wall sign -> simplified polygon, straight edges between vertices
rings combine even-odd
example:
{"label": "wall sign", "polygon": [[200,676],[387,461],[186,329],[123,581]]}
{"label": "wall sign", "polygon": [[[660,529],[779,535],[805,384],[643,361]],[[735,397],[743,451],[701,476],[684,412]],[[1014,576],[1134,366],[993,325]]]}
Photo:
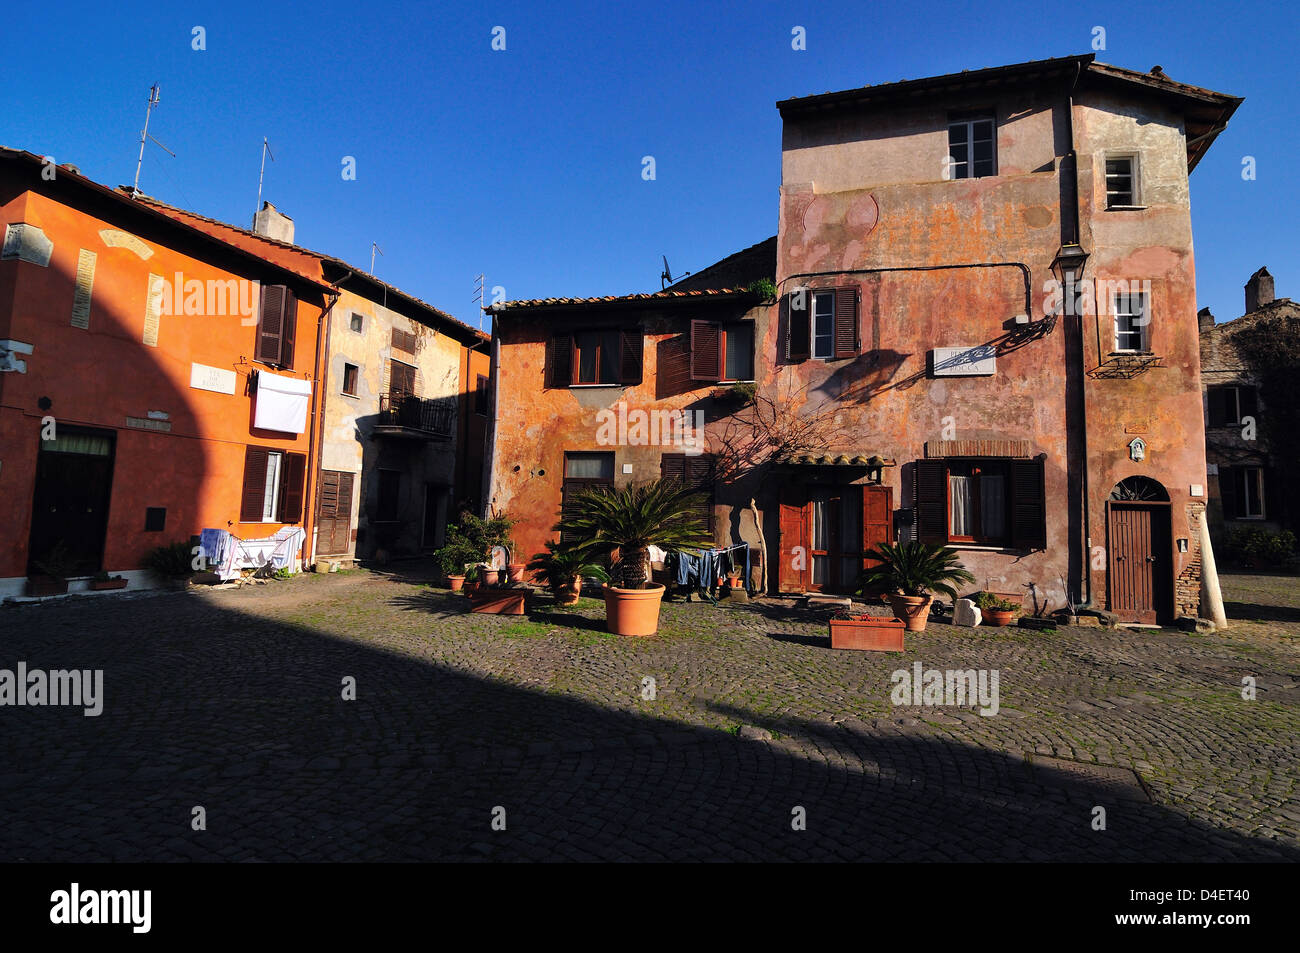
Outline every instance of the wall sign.
{"label": "wall sign", "polygon": [[235,393],[236,377],[235,371],[196,363],[192,363],[191,380],[190,384],[192,388],[233,395]]}
{"label": "wall sign", "polygon": [[947,376],[988,376],[996,373],[996,348],[991,345],[981,345],[974,347],[947,347],[935,348],[931,350],[933,374],[938,377]]}

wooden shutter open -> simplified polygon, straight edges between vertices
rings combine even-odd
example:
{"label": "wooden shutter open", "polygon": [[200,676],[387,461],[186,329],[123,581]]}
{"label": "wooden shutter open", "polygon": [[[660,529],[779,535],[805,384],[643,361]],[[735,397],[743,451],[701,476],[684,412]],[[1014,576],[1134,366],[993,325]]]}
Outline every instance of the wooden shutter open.
{"label": "wooden shutter open", "polygon": [[416,368],[398,361],[389,360],[389,383],[388,394],[416,394]]}
{"label": "wooden shutter open", "polygon": [[805,529],[806,492],[800,486],[783,486],[780,492],[779,505],[779,548],[778,587],[780,592],[802,592],[807,590],[806,581],[811,560]]}
{"label": "wooden shutter open", "polygon": [[261,288],[255,359],[263,363],[277,365],[281,362],[284,321],[286,287],[279,285],[262,285]]}
{"label": "wooden shutter open", "polygon": [[620,381],[624,384],[638,384],[642,383],[643,349],[643,335],[640,327],[623,329],[620,332]]}
{"label": "wooden shutter open", "polygon": [[1218,475],[1223,516],[1225,520],[1237,519],[1239,511],[1238,501],[1241,479],[1238,475],[1240,471],[1234,467],[1220,465]]}
{"label": "wooden shutter open", "polygon": [[269,452],[266,448],[247,446],[246,452],[240,509],[240,522],[260,522],[262,518]]}
{"label": "wooden shutter open", "polygon": [[281,350],[279,364],[282,368],[289,369],[293,368],[297,317],[297,300],[295,295],[286,288],[284,292],[283,318],[281,336]]}
{"label": "wooden shutter open", "polygon": [[1228,408],[1231,393],[1228,388],[1220,387],[1210,387],[1207,394],[1208,426],[1214,428],[1226,426],[1230,418],[1230,412]]}
{"label": "wooden shutter open", "polygon": [[685,454],[681,453],[674,454],[663,454],[661,458],[661,477],[666,480],[674,480],[685,483],[686,477]]}
{"label": "wooden shutter open", "polygon": [[914,470],[914,498],[916,534],[919,541],[931,543],[947,543],[948,539],[947,467],[944,460],[917,460]]}
{"label": "wooden shutter open", "polygon": [[571,334],[567,333],[553,335],[548,341],[546,359],[546,386],[553,388],[569,387],[572,382],[573,343]]}
{"label": "wooden shutter open", "polygon": [[305,482],[306,455],[297,453],[285,453],[282,458],[279,499],[279,508],[278,521],[287,524],[300,523],[302,516]]}
{"label": "wooden shutter open", "polygon": [[1039,460],[1017,460],[1011,462],[1012,544],[1013,548],[1046,549],[1046,527],[1043,461]]}
{"label": "wooden shutter open", "polygon": [[834,297],[834,357],[838,359],[852,357],[857,354],[859,348],[858,319],[859,290],[856,286],[835,288]]}
{"label": "wooden shutter open", "polygon": [[722,329],[720,323],[697,319],[691,319],[691,379],[698,381],[719,381],[722,376]]}
{"label": "wooden shutter open", "polygon": [[811,355],[811,335],[812,291],[805,290],[801,295],[804,308],[796,309],[793,304],[794,294],[786,295],[784,299],[786,303],[786,357],[793,362],[807,360]]}
{"label": "wooden shutter open", "polygon": [[[874,549],[879,543],[894,543],[893,518],[893,494],[892,487],[882,486],[863,486],[862,550],[864,554]],[[878,560],[865,558],[865,554],[862,569],[871,568],[879,564]]]}

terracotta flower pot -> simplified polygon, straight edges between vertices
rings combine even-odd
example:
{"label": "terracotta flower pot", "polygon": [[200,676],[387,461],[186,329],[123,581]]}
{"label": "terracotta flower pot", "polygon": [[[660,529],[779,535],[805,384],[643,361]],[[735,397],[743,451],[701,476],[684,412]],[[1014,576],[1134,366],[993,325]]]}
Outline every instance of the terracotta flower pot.
{"label": "terracotta flower pot", "polygon": [[581,594],[581,581],[576,579],[567,585],[555,591],[555,600],[558,605],[573,605],[579,601]]}
{"label": "terracotta flower pot", "polygon": [[907,632],[920,632],[925,630],[931,604],[933,597],[929,595],[923,596],[907,596],[890,593],[887,597],[895,616],[904,622]]}
{"label": "terracotta flower pot", "polygon": [[463,588],[465,581],[465,575],[448,575],[449,587],[451,591],[459,591]]}
{"label": "terracotta flower pot", "polygon": [[730,576],[728,579],[729,588],[734,589],[740,589],[744,588],[742,580],[739,576]]}
{"label": "terracotta flower pot", "polygon": [[504,590],[485,587],[470,595],[471,611],[476,613],[493,614],[524,615],[526,607],[526,598],[529,590]]}
{"label": "terracotta flower pot", "polygon": [[496,585],[498,578],[498,570],[483,570],[480,574],[480,578],[483,585],[490,587]]}
{"label": "terracotta flower pot", "polygon": [[520,563],[510,563],[508,570],[508,577],[510,582],[520,583],[524,581],[524,573],[526,568],[526,564]]}
{"label": "terracotta flower pot", "polygon": [[122,589],[126,587],[128,580],[123,577],[115,577],[107,580],[92,580],[89,585],[90,590],[101,591]]}
{"label": "terracotta flower pot", "polygon": [[45,596],[66,593],[68,589],[68,581],[64,579],[42,575],[32,575],[27,578],[26,591],[27,596]]}
{"label": "terracotta flower pot", "polygon": [[644,590],[616,588],[605,583],[602,587],[606,603],[606,626],[608,631],[616,634],[632,636],[652,635],[657,632],[661,600],[665,592],[665,585],[650,583]]}
{"label": "terracotta flower pot", "polygon": [[988,609],[983,611],[983,618],[989,625],[1000,627],[1010,624],[1014,615],[1014,610]]}

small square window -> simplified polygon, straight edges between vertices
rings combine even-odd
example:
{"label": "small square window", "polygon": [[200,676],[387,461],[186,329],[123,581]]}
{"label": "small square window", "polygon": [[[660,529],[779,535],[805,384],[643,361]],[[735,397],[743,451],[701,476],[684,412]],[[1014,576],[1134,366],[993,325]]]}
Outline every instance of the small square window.
{"label": "small square window", "polygon": [[145,532],[161,532],[165,530],[166,516],[166,508],[156,507],[147,507],[146,511]]}
{"label": "small square window", "polygon": [[813,358],[828,360],[834,357],[834,292],[822,292],[813,295]]}
{"label": "small square window", "polygon": [[344,367],[343,376],[342,393],[349,396],[357,396],[357,390],[359,371],[358,365],[345,362]]}
{"label": "small square window", "polygon": [[1150,350],[1149,332],[1150,320],[1149,302],[1144,292],[1118,293],[1114,298],[1115,350],[1119,352],[1145,352]]}
{"label": "small square window", "polygon": [[996,128],[993,116],[978,116],[950,121],[948,129],[949,137],[949,153],[947,177],[951,179],[960,179],[990,176],[996,174]]}
{"label": "small square window", "polygon": [[352,313],[350,319],[350,329],[354,332],[360,333],[363,329],[364,320],[362,315],[358,313]]}

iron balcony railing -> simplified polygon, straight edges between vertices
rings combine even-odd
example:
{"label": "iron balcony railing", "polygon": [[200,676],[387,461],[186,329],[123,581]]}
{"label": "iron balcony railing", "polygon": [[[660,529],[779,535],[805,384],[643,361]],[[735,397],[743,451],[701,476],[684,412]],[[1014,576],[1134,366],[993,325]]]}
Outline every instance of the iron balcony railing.
{"label": "iron balcony railing", "polygon": [[451,435],[454,422],[455,406],[446,400],[423,399],[406,393],[392,393],[380,395],[379,426],[398,427],[447,438]]}

